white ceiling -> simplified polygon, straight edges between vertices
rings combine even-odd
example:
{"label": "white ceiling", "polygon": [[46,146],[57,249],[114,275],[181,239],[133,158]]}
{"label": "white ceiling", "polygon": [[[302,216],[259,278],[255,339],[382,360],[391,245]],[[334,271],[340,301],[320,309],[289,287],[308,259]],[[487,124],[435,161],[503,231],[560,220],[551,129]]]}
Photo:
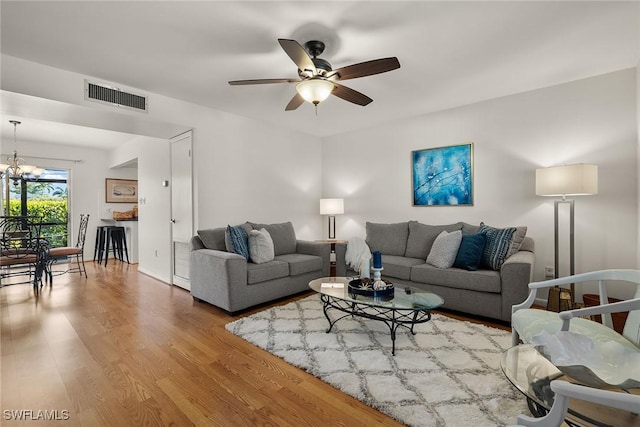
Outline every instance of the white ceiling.
{"label": "white ceiling", "polygon": [[[637,66],[640,62],[640,2],[503,2],[297,1],[225,2],[213,1],[177,2],[157,1],[123,2],[1,1],[1,51],[5,54],[95,77],[105,81],[185,100],[320,136],[342,133],[378,124]],[[346,85],[373,98],[374,102],[364,108],[333,97],[319,105],[317,117],[310,103],[290,113],[283,110],[295,92],[294,84],[228,86],[228,80],[259,78],[296,78],[297,68],[276,42],[278,38],[293,38],[302,43],[318,37],[328,45],[323,57],[336,68],[381,57],[397,56],[402,68],[388,73],[345,81]],[[10,126],[2,122],[3,141]]]}

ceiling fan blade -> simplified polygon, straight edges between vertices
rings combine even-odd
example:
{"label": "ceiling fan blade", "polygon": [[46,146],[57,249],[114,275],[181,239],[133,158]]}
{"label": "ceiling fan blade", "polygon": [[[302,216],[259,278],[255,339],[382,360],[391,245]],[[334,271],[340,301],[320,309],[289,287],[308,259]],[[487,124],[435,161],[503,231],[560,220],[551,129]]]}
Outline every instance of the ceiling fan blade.
{"label": "ceiling fan blade", "polygon": [[334,77],[338,80],[344,80],[362,77],[387,72],[400,68],[400,63],[396,57],[391,57],[389,58],[383,58],[346,66],[333,71],[330,77]]}
{"label": "ceiling fan blade", "polygon": [[246,85],[261,84],[284,83],[296,83],[300,81],[299,79],[291,79],[283,78],[281,79],[263,79],[243,80],[229,81],[228,83],[231,85]]}
{"label": "ceiling fan blade", "polygon": [[334,88],[332,94],[340,98],[358,105],[365,106],[372,102],[373,100],[367,96],[359,92],[345,86],[333,82]]}
{"label": "ceiling fan blade", "polygon": [[294,40],[284,39],[277,39],[285,53],[290,57],[300,70],[304,71],[306,70],[311,71],[314,76],[318,73],[312,59],[304,48],[298,42]]}
{"label": "ceiling fan blade", "polygon": [[296,109],[301,105],[304,103],[304,99],[297,93],[296,94],[290,101],[287,105],[285,109],[285,111],[291,111]]}

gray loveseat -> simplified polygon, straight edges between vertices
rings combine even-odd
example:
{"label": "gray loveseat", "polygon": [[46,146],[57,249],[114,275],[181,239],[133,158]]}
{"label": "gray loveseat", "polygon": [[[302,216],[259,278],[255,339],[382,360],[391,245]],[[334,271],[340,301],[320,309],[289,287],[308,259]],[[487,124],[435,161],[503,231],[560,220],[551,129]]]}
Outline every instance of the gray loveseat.
{"label": "gray loveseat", "polygon": [[[451,232],[459,229],[464,233],[477,233],[480,227],[460,222],[447,225],[428,225],[413,221],[392,224],[378,224],[366,222],[366,241],[371,251],[381,251],[383,267],[382,276],[395,284],[412,286],[441,295],[445,302],[443,308],[510,322],[512,306],[526,300],[528,293],[528,285],[532,280],[534,257],[534,240],[525,236],[518,251],[506,259],[499,270],[481,269],[470,271],[460,268],[437,268],[425,262],[437,236],[443,231]],[[341,243],[336,245],[336,275],[341,276],[356,276],[356,272],[348,268],[345,259],[347,244]]]}
{"label": "gray loveseat", "polygon": [[309,290],[308,283],[312,280],[329,275],[330,261],[330,244],[298,240],[291,222],[276,224],[257,224],[247,222],[241,226],[246,230],[265,228],[273,241],[275,257],[272,261],[258,264],[248,261],[241,255],[227,251],[228,239],[225,244],[225,227],[201,230],[191,239],[190,272],[191,294],[196,301],[201,300],[233,313],[255,305]]}

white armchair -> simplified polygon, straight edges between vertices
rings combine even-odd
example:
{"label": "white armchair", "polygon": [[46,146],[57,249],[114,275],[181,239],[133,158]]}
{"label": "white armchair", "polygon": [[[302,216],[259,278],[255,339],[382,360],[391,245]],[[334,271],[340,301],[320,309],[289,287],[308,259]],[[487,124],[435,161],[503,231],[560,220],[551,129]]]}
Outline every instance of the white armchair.
{"label": "white armchair", "polygon": [[[534,282],[529,284],[530,293],[526,301],[512,307],[512,338],[514,347],[521,342],[530,343],[547,334],[561,336],[558,332],[564,331],[588,337],[594,344],[594,348],[605,348],[599,346],[605,342],[607,347],[612,345],[621,350],[616,353],[628,355],[629,360],[637,360],[640,349],[640,270],[613,269],[592,272],[541,282]],[[531,426],[557,426],[561,424],[567,410],[567,396],[591,402],[596,402],[637,414],[640,413],[640,395],[599,389],[585,385],[568,383],[558,380],[551,383],[551,387],[555,394],[554,403],[550,412],[544,417],[536,419],[524,416],[518,418],[518,425]],[[538,289],[575,283],[577,289],[585,283],[594,281],[598,283],[601,304],[597,306],[565,311],[558,313],[532,308]],[[608,286],[614,286],[621,282],[633,283],[637,287],[632,299],[614,303],[608,303]],[[613,329],[611,313],[621,312],[630,311],[621,335]],[[636,388],[640,377],[640,367],[636,368],[633,366],[625,368],[631,380],[624,383]],[[602,324],[583,317],[602,314]],[[606,362],[610,361],[608,353],[603,352],[598,355]],[[563,372],[568,373],[576,366],[566,366],[567,371],[556,365]],[[596,370],[593,366],[585,365],[589,374]],[[607,383],[614,386],[619,383]]]}
{"label": "white armchair", "polygon": [[[520,341],[529,342],[531,338],[545,330],[552,335],[561,330],[570,331],[587,335],[596,340],[603,341],[614,340],[631,349],[640,347],[640,270],[613,269],[597,271],[540,282],[533,282],[529,284],[530,293],[527,299],[522,303],[512,307],[512,335],[513,345],[517,345]],[[535,309],[531,308],[535,300],[538,289],[575,283],[577,289],[583,283],[597,281],[601,304],[597,306],[571,310],[558,313]],[[608,299],[607,286],[612,286],[619,281],[634,283],[636,287],[635,295],[629,300],[613,303],[607,303]],[[614,330],[610,313],[630,311],[621,337]],[[602,314],[603,325],[580,317]]]}

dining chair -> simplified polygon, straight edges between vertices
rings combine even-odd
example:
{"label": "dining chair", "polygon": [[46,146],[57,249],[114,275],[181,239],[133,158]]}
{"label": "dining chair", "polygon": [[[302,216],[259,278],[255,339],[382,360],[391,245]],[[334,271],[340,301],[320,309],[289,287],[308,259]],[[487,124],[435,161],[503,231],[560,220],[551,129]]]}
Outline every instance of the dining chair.
{"label": "dining chair", "polygon": [[49,254],[49,242],[41,236],[41,218],[32,216],[1,216],[0,221],[0,259],[1,277],[7,277],[25,275],[29,276],[29,283],[33,279],[34,290],[37,294],[42,286],[43,275],[47,279],[46,271]]}
{"label": "dining chair", "polygon": [[[77,267],[72,267],[65,271],[71,273],[79,273],[87,277],[86,268],[84,262],[84,247],[89,218],[90,214],[80,214],[80,220],[79,229],[75,246],[69,246],[53,248],[50,249],[50,258],[52,262],[64,258],[75,258],[75,262],[77,263]],[[52,274],[49,268],[50,280]]]}

